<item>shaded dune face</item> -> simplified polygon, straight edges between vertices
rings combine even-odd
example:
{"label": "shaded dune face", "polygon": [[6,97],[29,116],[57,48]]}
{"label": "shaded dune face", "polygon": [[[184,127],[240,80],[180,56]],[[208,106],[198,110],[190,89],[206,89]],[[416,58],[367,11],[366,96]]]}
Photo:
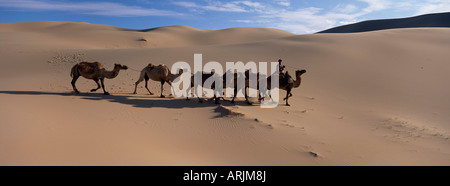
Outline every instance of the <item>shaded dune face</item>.
{"label": "shaded dune face", "polygon": [[430,14],[413,17],[407,18],[396,19],[374,20],[366,21],[353,24],[340,26],[335,28],[332,28],[318,33],[352,33],[373,31],[384,30],[388,29],[411,28],[427,28],[434,27],[449,28],[450,26],[450,13],[438,13],[436,14]]}

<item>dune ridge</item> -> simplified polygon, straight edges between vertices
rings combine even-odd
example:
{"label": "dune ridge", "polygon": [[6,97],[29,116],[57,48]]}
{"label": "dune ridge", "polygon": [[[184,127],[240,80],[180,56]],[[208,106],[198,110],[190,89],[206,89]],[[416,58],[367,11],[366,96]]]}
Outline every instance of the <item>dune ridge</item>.
{"label": "dune ridge", "polygon": [[264,28],[235,28],[220,30],[205,30],[179,25],[153,28],[149,29],[131,29],[121,28],[105,25],[99,25],[87,23],[61,22],[31,22],[29,23],[0,23],[0,32],[5,33],[1,35],[9,37],[2,38],[5,44],[16,44],[21,40],[24,42],[19,42],[25,45],[19,47],[26,47],[29,45],[43,45],[48,48],[87,48],[91,49],[112,48],[158,48],[175,47],[228,44],[266,40],[295,35],[294,34],[279,30]]}
{"label": "dune ridge", "polygon": [[424,28],[422,27],[428,28],[439,27],[446,28],[450,27],[450,13],[448,12],[446,13],[438,13],[432,14],[422,15],[406,18],[391,19],[375,20],[371,20],[337,27],[328,29],[318,33],[352,33],[373,31],[390,29],[409,28]]}

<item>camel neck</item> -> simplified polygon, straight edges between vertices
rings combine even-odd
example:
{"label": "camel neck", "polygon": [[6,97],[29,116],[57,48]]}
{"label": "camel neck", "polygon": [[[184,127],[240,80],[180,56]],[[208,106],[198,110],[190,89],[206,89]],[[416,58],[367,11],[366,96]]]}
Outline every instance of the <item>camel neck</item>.
{"label": "camel neck", "polygon": [[177,78],[181,76],[181,74],[175,74],[175,75],[171,73],[169,73],[169,78],[172,82],[173,81]]}
{"label": "camel neck", "polygon": [[295,81],[294,84],[294,88],[296,88],[300,87],[302,79],[301,80],[301,76],[297,76]]}
{"label": "camel neck", "polygon": [[120,68],[116,68],[116,67],[111,71],[106,71],[105,69],[104,73],[104,77],[110,79],[112,79],[118,76],[119,74]]}

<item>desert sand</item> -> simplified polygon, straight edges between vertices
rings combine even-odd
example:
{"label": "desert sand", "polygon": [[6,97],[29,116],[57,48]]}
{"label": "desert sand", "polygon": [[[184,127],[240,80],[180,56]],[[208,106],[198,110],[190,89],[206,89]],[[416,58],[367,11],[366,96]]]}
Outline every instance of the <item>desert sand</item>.
{"label": "desert sand", "polygon": [[[450,90],[448,86],[450,28],[417,28],[385,30],[365,33],[296,35],[275,29],[257,28],[235,28],[223,30],[204,30],[183,26],[172,26],[143,30],[136,30],[84,23],[58,22],[35,22],[31,23],[0,23],[0,165],[287,165],[450,165]],[[210,100],[202,103],[169,97],[159,98],[159,82],[150,82],[150,87],[155,96],[149,95],[141,83],[136,96],[132,94],[140,70],[150,63],[171,65],[179,60],[193,64],[194,53],[203,53],[203,62],[216,61],[221,63],[238,61],[273,62],[282,57],[292,75],[296,68],[307,70],[300,88],[294,90],[288,108],[281,99],[279,107],[272,109],[261,109],[257,103],[250,107],[240,98],[236,105],[224,101],[220,107]],[[76,85],[82,93],[78,95],[72,94],[70,68],[80,61],[101,61],[109,70],[118,62],[131,68],[121,72],[117,78],[104,81],[111,96],[104,96],[100,90],[96,94],[88,91],[96,86],[93,81],[80,78]],[[166,85],[166,95],[170,94],[170,87]]]}

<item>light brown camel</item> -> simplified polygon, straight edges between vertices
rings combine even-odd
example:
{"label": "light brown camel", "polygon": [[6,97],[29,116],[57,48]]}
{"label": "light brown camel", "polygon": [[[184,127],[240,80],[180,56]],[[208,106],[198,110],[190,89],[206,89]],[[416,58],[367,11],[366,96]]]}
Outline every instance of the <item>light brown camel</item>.
{"label": "light brown camel", "polygon": [[161,93],[160,97],[162,98],[166,97],[163,94],[163,87],[165,83],[168,83],[171,87],[173,81],[182,75],[183,71],[181,71],[181,73],[173,75],[170,70],[167,66],[163,64],[156,66],[152,64],[150,64],[142,70],[140,76],[138,80],[135,84],[135,89],[134,94],[137,94],[137,88],[138,84],[145,80],[145,87],[151,95],[155,95],[149,90],[148,86],[148,82],[151,78],[151,80],[161,82]]}
{"label": "light brown camel", "polygon": [[[288,72],[286,74],[284,80],[280,75],[279,85],[279,89],[284,90],[288,93],[284,99],[286,101],[286,105],[289,106],[291,105],[288,102],[289,97],[292,97],[292,93],[291,93],[294,88],[299,88],[301,84],[302,80],[301,76],[306,73],[306,70],[297,70],[296,73],[296,77],[295,81],[292,77],[291,78]],[[272,77],[271,76],[267,78],[267,89],[270,90],[271,88],[271,79]]]}
{"label": "light brown camel", "polygon": [[71,83],[75,93],[79,93],[78,89],[76,88],[75,84],[79,77],[81,76],[87,79],[91,79],[95,81],[98,87],[96,89],[92,89],[91,92],[94,92],[100,89],[100,85],[99,81],[101,82],[101,86],[103,89],[105,95],[109,95],[109,93],[105,90],[104,81],[105,78],[109,79],[113,79],[119,75],[120,70],[127,70],[128,68],[127,66],[119,64],[115,64],[114,69],[111,71],[107,71],[101,63],[97,62],[82,62],[78,64],[77,64],[72,68],[71,73],[71,77],[73,78]]}

